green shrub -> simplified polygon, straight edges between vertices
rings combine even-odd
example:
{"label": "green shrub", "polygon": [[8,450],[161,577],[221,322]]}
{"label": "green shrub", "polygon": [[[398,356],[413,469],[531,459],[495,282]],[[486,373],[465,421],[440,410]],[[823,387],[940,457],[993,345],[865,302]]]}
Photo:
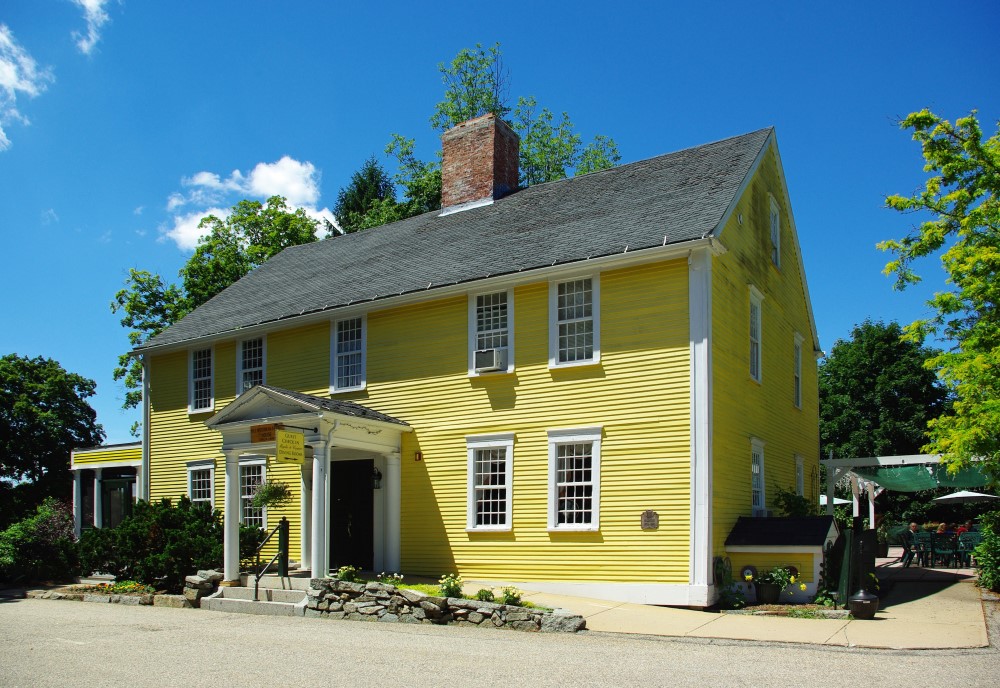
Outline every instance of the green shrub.
{"label": "green shrub", "polygon": [[994,591],[1000,592],[1000,511],[996,511],[983,515],[980,519],[980,531],[982,535],[982,542],[974,549],[974,555],[978,568],[978,577],[977,584],[981,587]]}
{"label": "green shrub", "polygon": [[203,504],[194,504],[186,497],[182,497],[176,507],[167,499],[154,503],[139,501],[131,514],[114,529],[94,529],[80,543],[80,558],[86,563],[85,572],[100,571],[114,576],[116,580],[133,580],[175,593],[182,592],[185,577],[200,569],[220,567],[223,557],[223,531],[219,513]]}
{"label": "green shrub", "polygon": [[818,506],[804,496],[796,494],[796,493],[778,486],[774,501],[775,506],[781,510],[784,516],[793,517],[815,516],[818,510]]}
{"label": "green shrub", "polygon": [[458,574],[446,574],[439,579],[440,594],[445,597],[449,597],[458,598],[462,597],[462,586],[463,582],[461,578]]}
{"label": "green shrub", "polygon": [[239,553],[241,570],[249,570],[256,564],[256,551],[265,538],[267,534],[262,528],[246,525],[241,523],[239,526]]}
{"label": "green shrub", "polygon": [[73,517],[68,506],[48,497],[36,510],[35,514],[10,526],[0,534],[0,578],[12,582],[65,581],[71,579],[80,571],[75,542]]}
{"label": "green shrub", "polygon": [[475,596],[475,600],[482,601],[492,602],[496,599],[492,590],[488,588],[483,588],[478,590]]}
{"label": "green shrub", "polygon": [[346,565],[339,568],[335,576],[337,580],[348,582],[359,582],[358,569],[357,567]]}
{"label": "green shrub", "polygon": [[502,604],[509,605],[518,606],[522,604],[522,600],[523,592],[512,586],[508,586],[501,589],[500,601]]}

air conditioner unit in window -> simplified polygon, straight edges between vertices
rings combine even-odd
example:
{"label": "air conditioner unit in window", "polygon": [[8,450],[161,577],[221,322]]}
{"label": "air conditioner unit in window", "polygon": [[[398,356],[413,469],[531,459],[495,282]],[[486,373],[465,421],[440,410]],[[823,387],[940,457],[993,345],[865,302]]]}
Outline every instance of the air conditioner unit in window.
{"label": "air conditioner unit in window", "polygon": [[485,372],[506,370],[507,366],[506,359],[506,351],[503,349],[485,349],[474,351],[474,368],[475,372]]}

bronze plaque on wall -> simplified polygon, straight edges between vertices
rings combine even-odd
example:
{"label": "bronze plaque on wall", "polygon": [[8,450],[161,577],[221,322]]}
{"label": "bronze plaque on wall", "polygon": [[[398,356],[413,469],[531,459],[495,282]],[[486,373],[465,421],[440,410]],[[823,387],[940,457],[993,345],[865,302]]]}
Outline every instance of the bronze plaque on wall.
{"label": "bronze plaque on wall", "polygon": [[659,517],[657,512],[650,510],[645,510],[641,516],[641,528],[644,530],[657,530],[659,525]]}

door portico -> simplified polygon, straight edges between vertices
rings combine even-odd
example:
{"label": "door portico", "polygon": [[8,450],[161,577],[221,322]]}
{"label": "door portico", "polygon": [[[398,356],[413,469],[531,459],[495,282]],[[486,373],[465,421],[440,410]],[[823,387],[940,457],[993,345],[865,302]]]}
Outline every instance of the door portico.
{"label": "door portico", "polygon": [[411,431],[405,423],[358,404],[309,395],[260,384],[245,392],[206,422],[206,426],[221,433],[225,465],[224,528],[224,574],[227,581],[239,580],[239,528],[241,508],[240,458],[252,455],[274,457],[276,452],[275,440],[260,441],[252,426],[280,425],[286,430],[301,432],[307,449],[305,462],[300,469],[300,541],[302,566],[313,571],[313,576],[323,576],[329,571],[330,557],[331,478],[330,463],[347,455],[371,459],[382,475],[380,494],[374,497],[373,563],[377,570],[399,571],[400,565],[400,442],[402,433]]}

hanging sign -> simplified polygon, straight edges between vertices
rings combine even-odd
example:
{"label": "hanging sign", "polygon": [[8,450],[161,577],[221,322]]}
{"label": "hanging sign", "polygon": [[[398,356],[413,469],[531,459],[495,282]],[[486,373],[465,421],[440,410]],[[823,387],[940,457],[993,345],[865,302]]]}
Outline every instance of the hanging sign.
{"label": "hanging sign", "polygon": [[305,463],[305,454],[304,437],[302,433],[284,430],[276,430],[276,461],[280,463],[291,463],[301,465]]}
{"label": "hanging sign", "polygon": [[276,424],[266,424],[254,425],[250,427],[250,431],[251,443],[259,443],[274,442],[275,440]]}

